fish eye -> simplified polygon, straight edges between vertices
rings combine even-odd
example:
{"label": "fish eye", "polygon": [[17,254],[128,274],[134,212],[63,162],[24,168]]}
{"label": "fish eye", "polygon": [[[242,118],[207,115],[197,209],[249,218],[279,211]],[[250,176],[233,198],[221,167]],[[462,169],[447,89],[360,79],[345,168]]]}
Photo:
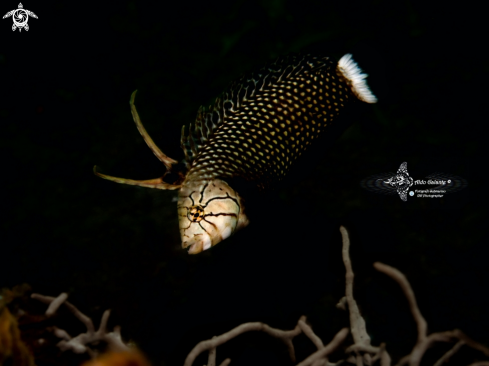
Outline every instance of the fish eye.
{"label": "fish eye", "polygon": [[188,210],[188,219],[193,222],[198,222],[202,220],[204,216],[204,207],[200,205],[193,205],[195,206],[191,206]]}

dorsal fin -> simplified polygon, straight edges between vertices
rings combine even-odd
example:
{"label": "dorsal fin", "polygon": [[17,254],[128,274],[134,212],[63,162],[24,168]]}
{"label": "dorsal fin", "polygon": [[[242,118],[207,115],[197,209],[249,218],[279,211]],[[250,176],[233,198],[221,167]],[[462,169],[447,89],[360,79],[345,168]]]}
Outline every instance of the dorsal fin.
{"label": "dorsal fin", "polygon": [[185,132],[185,125],[182,129],[181,140],[181,147],[184,152],[187,168],[189,168],[192,162],[203,145],[206,143],[211,131],[213,127],[212,126],[208,127],[208,125],[205,120],[206,116],[205,110],[203,106],[199,107],[194,125],[194,128],[192,128],[192,123],[189,124],[189,130],[187,135]]}
{"label": "dorsal fin", "polygon": [[181,146],[184,151],[188,170],[202,147],[211,137],[216,128],[229,121],[229,117],[236,113],[244,101],[254,97],[259,92],[263,92],[263,88],[270,88],[292,76],[312,73],[324,67],[333,67],[334,63],[330,61],[328,57],[321,57],[309,55],[297,54],[289,54],[255,71],[246,73],[231,83],[225,91],[215,101],[207,110],[203,106],[198,109],[194,130],[191,123],[187,136],[182,128]]}

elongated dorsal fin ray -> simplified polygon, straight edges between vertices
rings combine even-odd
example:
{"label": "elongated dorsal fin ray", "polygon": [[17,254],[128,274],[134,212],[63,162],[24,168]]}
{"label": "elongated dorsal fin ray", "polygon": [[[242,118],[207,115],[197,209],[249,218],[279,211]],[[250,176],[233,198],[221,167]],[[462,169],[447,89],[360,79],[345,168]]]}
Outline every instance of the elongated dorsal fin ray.
{"label": "elongated dorsal fin ray", "polygon": [[188,134],[185,133],[185,127],[182,128],[181,141],[181,146],[183,151],[184,151],[187,168],[190,169],[191,164],[204,144],[206,143],[210,134],[209,129],[204,119],[204,108],[201,106],[198,110],[194,126],[190,122],[188,130]]}
{"label": "elongated dorsal fin ray", "polygon": [[93,170],[95,175],[101,178],[112,181],[117,183],[133,185],[166,190],[170,190],[179,189],[184,179],[184,173],[177,168],[176,170],[177,178],[174,182],[179,184],[174,184],[166,183],[162,178],[169,174],[173,173],[172,168],[179,163],[175,160],[165,155],[158,147],[151,138],[145,129],[141,121],[134,104],[135,97],[137,90],[132,93],[130,100],[130,105],[133,118],[136,125],[140,133],[150,149],[151,149],[156,156],[165,166],[167,170],[163,176],[163,177],[146,180],[135,180],[116,177],[98,173],[95,166]]}
{"label": "elongated dorsal fin ray", "polygon": [[164,154],[154,142],[145,129],[141,121],[134,104],[135,97],[137,90],[132,93],[130,101],[131,110],[134,121],[140,133],[148,146],[159,160],[166,166],[167,170],[171,171],[172,165],[179,163],[177,161],[171,158]]}
{"label": "elongated dorsal fin ray", "polygon": [[167,183],[162,180],[162,178],[158,178],[146,180],[135,180],[116,177],[111,176],[107,175],[97,172],[97,168],[95,165],[93,171],[96,176],[104,179],[123,184],[133,185],[151,188],[166,190],[171,190],[180,189],[182,185],[180,184],[176,185]]}

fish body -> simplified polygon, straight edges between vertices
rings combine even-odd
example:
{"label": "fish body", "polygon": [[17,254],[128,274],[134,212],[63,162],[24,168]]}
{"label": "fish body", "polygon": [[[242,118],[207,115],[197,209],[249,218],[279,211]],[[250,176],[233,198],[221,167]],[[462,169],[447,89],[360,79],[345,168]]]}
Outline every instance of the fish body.
{"label": "fish body", "polygon": [[349,54],[334,62],[328,57],[294,54],[283,57],[256,71],[245,74],[231,84],[225,92],[208,109],[200,108],[194,125],[190,125],[188,133],[182,128],[181,145],[185,155],[185,169],[171,185],[162,179],[175,168],[177,162],[163,154],[153,142],[142,125],[134,105],[134,92],[130,103],[135,122],[148,145],[167,168],[167,173],[161,178],[143,181],[138,181],[112,177],[95,172],[100,177],[121,183],[132,184],[161,189],[179,189],[178,211],[182,248],[188,248],[189,254],[196,254],[211,247],[250,223],[245,213],[243,198],[226,182],[232,178],[241,178],[261,190],[272,187],[286,176],[292,165],[311,144],[333,124],[341,112],[352,100],[357,99],[370,103],[377,102],[364,80],[367,75],[363,74]]}

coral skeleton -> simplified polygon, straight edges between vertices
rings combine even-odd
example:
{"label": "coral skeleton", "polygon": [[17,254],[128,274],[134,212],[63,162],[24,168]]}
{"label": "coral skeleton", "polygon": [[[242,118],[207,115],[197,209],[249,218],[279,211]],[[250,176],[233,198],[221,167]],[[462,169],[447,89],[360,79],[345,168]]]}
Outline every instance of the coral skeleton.
{"label": "coral skeleton", "polygon": [[[340,230],[342,237],[342,256],[346,271],[345,296],[337,303],[337,308],[349,311],[350,327],[339,330],[330,342],[325,345],[306,321],[306,316],[301,316],[293,330],[284,330],[273,328],[263,322],[250,322],[242,324],[223,334],[200,342],[190,351],[184,362],[184,366],[191,366],[201,353],[208,351],[207,366],[216,366],[216,353],[217,347],[244,333],[252,331],[261,331],[281,340],[286,345],[291,360],[298,366],[337,366],[347,364],[353,364],[358,366],[378,364],[382,366],[390,366],[392,361],[384,342],[377,346],[372,345],[368,334],[365,320],[361,314],[353,293],[354,274],[349,253],[350,242],[347,230],[342,226]],[[96,363],[86,363],[87,366],[109,364],[101,359],[123,361],[127,364],[149,365],[143,356],[134,348],[123,342],[120,332],[120,327],[115,327],[113,332],[107,332],[107,322],[111,311],[106,310],[103,314],[100,326],[96,331],[91,319],[67,301],[68,294],[62,292],[57,298],[33,293],[31,297],[49,305],[45,313],[48,317],[54,315],[63,304],[86,326],[87,331],[72,338],[65,330],[55,327],[51,328],[55,335],[63,339],[56,345],[63,351],[70,350],[76,353],[88,353]],[[434,366],[440,366],[448,361],[464,345],[474,349],[489,357],[489,348],[473,340],[457,329],[451,331],[428,333],[427,323],[420,311],[412,288],[405,276],[397,269],[377,261],[373,267],[396,281],[408,302],[410,311],[417,327],[417,339],[411,352],[399,360],[395,365],[419,366],[426,350],[438,342],[455,343],[452,347],[435,362]],[[297,364],[293,339],[301,333],[308,337],[318,350]],[[97,359],[98,352],[90,346],[101,341],[108,345],[108,353]],[[489,361],[476,361],[469,366],[489,366]],[[351,331],[353,342],[350,346],[344,343]],[[227,358],[219,365],[226,366],[231,363],[231,359]],[[340,359],[334,362],[329,361],[332,355]],[[343,353],[339,351],[334,354],[341,347],[345,349]]]}
{"label": "coral skeleton", "polygon": [[[286,331],[272,328],[265,323],[245,323],[217,337],[198,343],[187,356],[184,366],[191,366],[200,353],[209,351],[207,366],[216,366],[216,347],[243,333],[250,331],[263,331],[274,337],[281,339],[288,348],[291,359],[295,364],[295,352],[292,339],[303,332],[317,347],[317,351],[296,365],[299,366],[336,366],[341,364],[372,365],[377,362],[382,366],[391,366],[391,359],[384,342],[377,347],[371,345],[365,321],[353,296],[353,287],[354,275],[349,254],[350,241],[347,230],[341,225],[340,229],[343,244],[342,251],[343,260],[346,270],[346,287],[345,296],[337,303],[338,308],[344,309],[348,308],[350,319],[350,329],[346,328],[341,329],[326,346],[306,322],[306,317],[302,316],[293,330]],[[468,346],[483,353],[485,356],[489,357],[489,348],[471,339],[461,331],[457,330],[427,334],[427,324],[418,307],[414,293],[406,277],[398,269],[376,261],[374,268],[390,277],[398,283],[409,303],[409,307],[417,326],[418,337],[411,353],[401,358],[396,366],[408,365],[413,366],[418,366],[426,350],[437,342],[456,342],[454,346],[441,357],[434,365],[441,366],[464,345]],[[354,343],[345,349],[346,357],[334,363],[329,361],[329,357],[345,340],[351,330]],[[489,366],[489,361],[477,361],[469,366]],[[231,361],[228,357],[219,365],[224,366],[229,365]]]}
{"label": "coral skeleton", "polygon": [[87,331],[75,337],[71,337],[66,331],[57,327],[53,327],[53,333],[58,337],[63,339],[57,345],[62,351],[71,350],[75,353],[83,353],[87,352],[92,358],[96,357],[98,354],[97,350],[91,348],[90,344],[102,341],[108,345],[109,350],[118,352],[129,351],[130,347],[123,342],[120,333],[120,327],[116,326],[113,332],[107,332],[107,324],[110,314],[110,310],[107,310],[103,313],[99,329],[95,330],[92,320],[73,305],[67,301],[68,293],[62,293],[56,297],[46,296],[34,293],[30,297],[50,305],[44,314],[48,317],[54,315],[60,306],[63,304],[86,326]]}

